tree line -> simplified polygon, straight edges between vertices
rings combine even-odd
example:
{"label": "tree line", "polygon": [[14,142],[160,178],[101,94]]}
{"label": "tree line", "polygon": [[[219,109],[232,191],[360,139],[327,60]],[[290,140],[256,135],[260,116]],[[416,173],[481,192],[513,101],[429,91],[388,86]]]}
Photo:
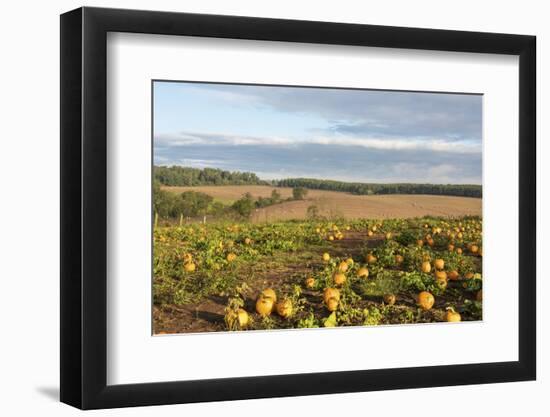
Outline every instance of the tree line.
{"label": "tree line", "polygon": [[254,197],[248,192],[228,206],[218,201],[214,201],[213,197],[203,192],[189,190],[181,193],[177,193],[163,190],[159,181],[153,182],[153,207],[155,215],[163,219],[192,218],[210,216],[218,218],[220,217],[233,218],[249,218],[254,210],[287,201],[302,200],[307,196],[307,190],[301,187],[294,188],[292,197],[284,199],[277,189],[273,190],[270,197]]}
{"label": "tree line", "polygon": [[234,172],[213,168],[205,168],[203,169],[177,166],[154,166],[154,180],[162,185],[171,186],[190,186],[213,185],[265,185],[269,183],[261,180],[256,174],[248,172]]}
{"label": "tree line", "polygon": [[271,197],[258,197],[256,200],[249,191],[243,195],[240,199],[235,201],[231,206],[232,209],[242,217],[247,218],[251,215],[253,210],[256,209],[266,207],[288,201],[304,200],[307,195],[307,189],[301,187],[293,188],[292,197],[284,199],[277,189],[272,190]]}
{"label": "tree line", "polygon": [[427,184],[405,183],[390,183],[386,184],[374,183],[368,183],[346,182],[341,181],[301,178],[289,178],[280,180],[273,181],[272,184],[279,187],[302,187],[308,189],[315,189],[333,191],[347,192],[359,195],[390,194],[418,194],[441,195],[472,197],[482,198],[482,186],[470,184]]}
{"label": "tree line", "polygon": [[[249,172],[228,171],[214,168],[195,168],[176,166],[154,166],[154,181],[160,185],[171,186],[237,185],[270,185],[280,187],[289,187],[300,190],[305,189],[315,189],[333,191],[347,192],[358,195],[389,194],[421,194],[473,197],[482,198],[482,186],[471,184],[431,184],[409,183],[367,183],[305,178],[291,178],[269,181],[261,180],[256,174]],[[275,203],[267,199],[258,203],[260,207]],[[300,200],[299,196],[293,197]]]}
{"label": "tree line", "polygon": [[201,215],[213,214],[220,213],[224,210],[225,206],[221,203],[213,201],[213,197],[202,192],[190,191],[186,191],[182,193],[178,193],[162,190],[159,182],[155,181],[153,185],[153,210],[161,218],[165,218],[194,217]]}

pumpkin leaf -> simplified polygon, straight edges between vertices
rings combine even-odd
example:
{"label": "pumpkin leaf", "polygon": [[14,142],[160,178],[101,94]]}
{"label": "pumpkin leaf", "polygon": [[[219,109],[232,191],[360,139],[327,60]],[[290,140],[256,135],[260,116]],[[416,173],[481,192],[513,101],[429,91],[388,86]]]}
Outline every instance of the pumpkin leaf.
{"label": "pumpkin leaf", "polygon": [[336,327],[337,325],[337,321],[336,312],[332,312],[324,321],[324,327]]}

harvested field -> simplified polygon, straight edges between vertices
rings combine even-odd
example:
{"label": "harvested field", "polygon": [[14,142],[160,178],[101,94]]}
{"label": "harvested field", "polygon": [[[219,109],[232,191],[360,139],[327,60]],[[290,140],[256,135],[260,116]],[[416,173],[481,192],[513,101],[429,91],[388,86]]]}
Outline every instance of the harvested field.
{"label": "harvested field", "polygon": [[[426,216],[438,216],[457,217],[469,215],[481,216],[482,212],[482,200],[477,198],[431,195],[374,195],[370,196],[356,195],[340,192],[317,190],[309,190],[306,199],[301,201],[290,201],[255,210],[251,221],[258,222],[297,219],[305,219],[307,215],[307,209],[312,205],[316,206],[320,215],[331,218],[336,218],[340,217],[348,219],[367,218],[377,219],[396,218],[412,218]],[[265,186],[200,186],[198,187],[164,187],[167,191],[180,192],[193,190],[206,193],[225,204],[229,204],[238,199],[248,191],[255,197],[270,197],[272,190],[277,189],[284,199],[292,196],[292,188],[280,188]]]}
{"label": "harvested field", "polygon": [[[230,204],[242,197],[247,192],[251,193],[253,197],[270,197],[273,190],[277,190],[283,199],[288,198],[292,196],[292,188],[286,188],[256,185],[245,185],[241,186],[198,186],[190,187],[168,186],[163,186],[162,189],[165,190],[180,193],[186,191],[196,191],[205,193],[212,196],[216,200],[226,204]],[[318,191],[315,190],[309,190],[312,195]]]}

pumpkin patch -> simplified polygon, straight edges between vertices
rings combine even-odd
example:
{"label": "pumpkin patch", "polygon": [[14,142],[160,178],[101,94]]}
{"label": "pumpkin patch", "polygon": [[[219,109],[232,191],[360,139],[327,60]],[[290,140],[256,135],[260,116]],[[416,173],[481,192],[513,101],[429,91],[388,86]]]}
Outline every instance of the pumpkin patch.
{"label": "pumpkin patch", "polygon": [[[194,323],[199,320],[206,331],[222,330],[243,331],[278,328],[328,327],[433,322],[459,322],[482,319],[482,302],[481,219],[476,217],[450,219],[426,217],[421,219],[406,219],[319,221],[295,221],[270,223],[196,224],[156,227],[154,231],[154,304],[155,334],[194,331]],[[187,315],[180,319],[170,319],[175,312]]]}

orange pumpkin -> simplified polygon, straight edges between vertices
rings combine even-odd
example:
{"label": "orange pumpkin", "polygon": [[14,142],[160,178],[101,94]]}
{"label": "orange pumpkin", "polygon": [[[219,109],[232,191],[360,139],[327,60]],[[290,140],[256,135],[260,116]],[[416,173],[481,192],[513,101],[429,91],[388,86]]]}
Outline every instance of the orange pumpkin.
{"label": "orange pumpkin", "polygon": [[393,294],[385,294],[383,298],[385,303],[389,305],[394,305],[396,301],[396,296]]}
{"label": "orange pumpkin", "polygon": [[446,316],[445,317],[447,322],[460,322],[461,320],[461,315],[457,312],[451,307],[447,308]]}
{"label": "orange pumpkin", "polygon": [[366,261],[368,264],[372,264],[376,263],[377,259],[374,255],[370,254],[369,253],[366,257]]}
{"label": "orange pumpkin", "polygon": [[187,263],[184,266],[185,271],[190,273],[195,271],[196,270],[196,266],[195,263],[191,262]]}
{"label": "orange pumpkin", "polygon": [[434,297],[431,293],[426,291],[423,291],[418,294],[417,301],[419,307],[426,311],[430,310],[433,306],[435,302],[435,298]]}
{"label": "orange pumpkin", "polygon": [[448,273],[448,278],[453,281],[455,281],[459,280],[459,275],[458,271],[454,270]]}
{"label": "orange pumpkin", "polygon": [[325,304],[329,299],[333,298],[337,300],[341,299],[340,298],[340,292],[338,289],[334,288],[327,288],[324,290],[323,297]]}
{"label": "orange pumpkin", "polygon": [[369,274],[369,272],[367,268],[366,267],[362,267],[358,269],[356,275],[360,278],[368,278]]}
{"label": "orange pumpkin", "polygon": [[347,271],[349,267],[348,263],[344,261],[343,261],[339,264],[338,269],[339,271],[343,273]]}
{"label": "orange pumpkin", "polygon": [[277,297],[275,291],[271,288],[266,288],[268,289],[264,289],[261,294],[261,297],[266,298],[271,298],[274,304],[277,300]]}
{"label": "orange pumpkin", "polygon": [[446,281],[447,279],[447,273],[444,271],[438,270],[440,271],[435,271],[435,276],[436,280],[441,281],[441,280]]}
{"label": "orange pumpkin", "polygon": [[345,274],[341,273],[335,273],[333,277],[335,285],[339,286],[343,285],[346,281],[346,277]]}
{"label": "orange pumpkin", "polygon": [[265,316],[269,316],[273,310],[274,306],[274,302],[272,298],[264,297],[260,296],[257,301],[256,304],[256,310],[258,314],[265,317]]}
{"label": "orange pumpkin", "polygon": [[238,322],[240,327],[243,328],[247,326],[249,322],[249,316],[247,312],[244,309],[240,308],[237,311],[237,316]]}
{"label": "orange pumpkin", "polygon": [[332,312],[337,310],[339,303],[339,299],[334,298],[330,298],[325,301],[325,302],[327,309]]}
{"label": "orange pumpkin", "polygon": [[430,262],[426,261],[423,261],[421,265],[421,271],[425,273],[430,273],[431,269],[431,265]]}
{"label": "orange pumpkin", "polygon": [[288,299],[285,299],[276,304],[276,308],[278,315],[282,317],[283,318],[287,318],[291,316],[293,311],[292,301]]}

